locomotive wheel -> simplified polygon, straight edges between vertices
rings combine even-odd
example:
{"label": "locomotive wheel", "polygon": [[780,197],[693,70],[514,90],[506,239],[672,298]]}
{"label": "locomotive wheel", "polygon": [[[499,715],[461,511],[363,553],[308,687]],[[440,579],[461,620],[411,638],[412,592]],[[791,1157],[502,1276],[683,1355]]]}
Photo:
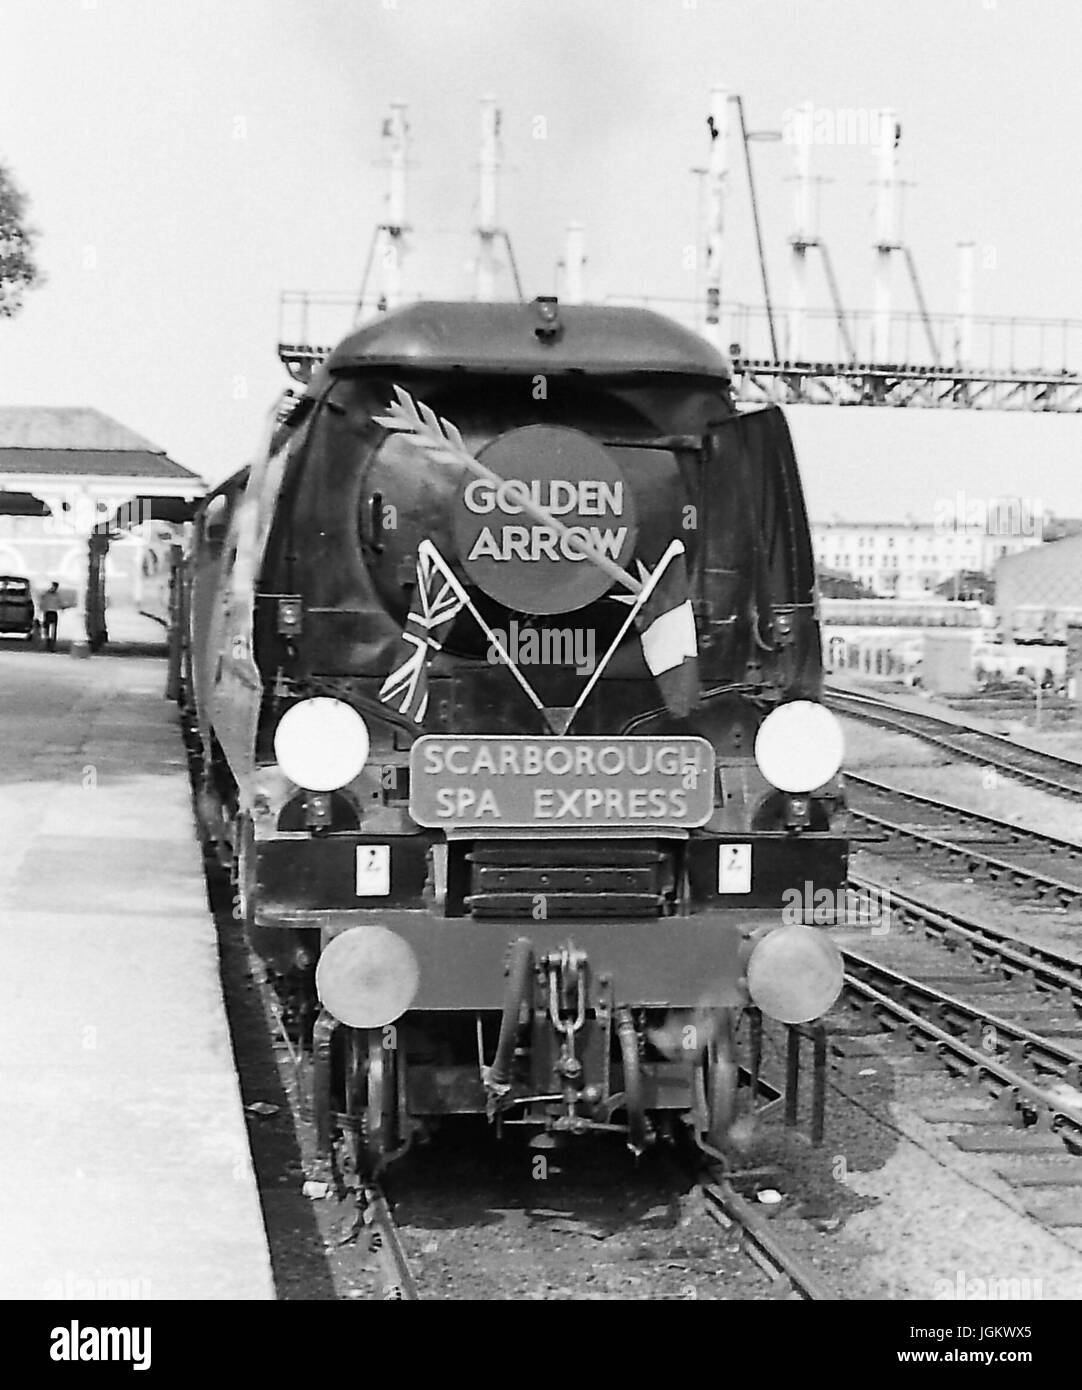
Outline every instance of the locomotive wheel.
{"label": "locomotive wheel", "polygon": [[368,1030],[366,1115],[365,1132],[365,1168],[372,1177],[378,1174],[388,1159],[399,1148],[398,1080],[397,1049],[385,1046],[383,1029]]}
{"label": "locomotive wheel", "polygon": [[399,1118],[399,1070],[396,1050],[385,1047],[383,1030],[341,1028],[340,1033],[341,1087],[338,1091],[348,1123],[342,1126],[342,1136],[352,1168],[362,1179],[373,1179],[399,1150],[401,1126]]}
{"label": "locomotive wheel", "polygon": [[714,1029],[712,1037],[704,1049],[699,1069],[702,1098],[705,1107],[706,1127],[703,1137],[713,1148],[724,1149],[730,1144],[730,1131],[735,1120],[739,1073],[736,1050],[736,1010],[719,1008],[713,1016]]}
{"label": "locomotive wheel", "polygon": [[364,1132],[366,1117],[368,1078],[367,1034],[362,1030],[343,1029],[343,1076],[344,1110],[351,1122],[344,1130],[345,1146],[355,1172],[363,1173],[366,1167]]}

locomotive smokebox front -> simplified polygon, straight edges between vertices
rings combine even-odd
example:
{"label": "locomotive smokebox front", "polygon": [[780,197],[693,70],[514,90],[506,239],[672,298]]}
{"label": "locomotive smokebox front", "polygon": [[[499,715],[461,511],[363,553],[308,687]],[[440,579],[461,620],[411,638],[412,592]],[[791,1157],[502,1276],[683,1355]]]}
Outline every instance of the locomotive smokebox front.
{"label": "locomotive smokebox front", "polygon": [[577,430],[537,424],[507,432],[481,451],[478,462],[495,477],[463,475],[452,514],[455,551],[469,578],[486,594],[510,610],[533,614],[574,612],[601,598],[613,583],[612,574],[584,553],[585,547],[626,569],[634,552],[637,533],[634,498],[628,480],[603,446]]}
{"label": "locomotive smokebox front", "polygon": [[[581,613],[609,594],[627,594],[620,570],[639,578],[638,560],[654,564],[675,535],[683,536],[682,511],[688,500],[684,481],[672,453],[603,443],[582,428],[535,422],[499,433],[500,417],[465,408],[453,418],[478,462],[475,470],[448,459],[430,457],[407,435],[393,434],[385,439],[370,461],[363,484],[362,505],[368,515],[385,517],[377,546],[368,548],[367,563],[383,604],[401,622],[406,615],[419,543],[427,537],[473,593],[482,609],[500,627],[503,613],[538,616]],[[588,621],[609,625],[598,609]],[[611,622],[623,608],[618,604],[607,617]],[[579,409],[574,423],[585,423]]]}

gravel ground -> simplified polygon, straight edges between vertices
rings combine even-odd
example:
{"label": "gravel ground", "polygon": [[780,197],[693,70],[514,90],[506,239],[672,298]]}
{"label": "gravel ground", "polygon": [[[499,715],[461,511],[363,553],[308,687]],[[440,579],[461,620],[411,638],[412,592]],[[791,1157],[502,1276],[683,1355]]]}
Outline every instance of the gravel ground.
{"label": "gravel ground", "polygon": [[852,1276],[865,1282],[866,1297],[921,1300],[951,1296],[960,1270],[964,1279],[1040,1279],[1042,1299],[1073,1299],[1082,1295],[1082,1267],[1074,1240],[1039,1227],[1023,1210],[1017,1192],[998,1174],[990,1157],[962,1153],[948,1140],[951,1131],[960,1127],[928,1124],[919,1114],[928,1104],[980,1097],[903,1043],[875,1036],[847,1043],[839,1036],[835,1046],[853,1049],[848,1056],[834,1055],[828,1104],[828,1140],[825,1154],[837,1193],[826,1201],[850,1211],[836,1233],[862,1256]]}
{"label": "gravel ground", "polygon": [[[1020,1195],[996,1170],[996,1162],[988,1156],[964,1154],[950,1142],[949,1133],[962,1127],[927,1123],[919,1112],[932,1102],[957,1102],[966,1089],[933,1064],[927,1072],[904,1047],[881,1042],[883,1062],[867,1057],[852,1060],[835,1081],[852,1099],[845,1113],[855,1117],[835,1129],[841,1138],[851,1125],[860,1127],[858,1103],[869,1106],[881,1125],[888,1121],[896,1127],[897,1143],[882,1166],[849,1174],[846,1185],[875,1203],[848,1223],[847,1234],[878,1248],[867,1260],[868,1273],[879,1276],[891,1299],[927,1299],[941,1296],[943,1280],[952,1288],[960,1271],[964,1282],[974,1278],[1039,1280],[1044,1299],[1082,1298],[1082,1265],[1079,1260],[1078,1232],[1054,1232],[1040,1226],[1023,1210]],[[895,1091],[888,1105],[874,1090],[875,1077],[860,1077],[860,1071],[879,1070],[889,1066]]]}
{"label": "gravel ground", "polygon": [[459,1300],[755,1299],[769,1297],[769,1284],[743,1255],[733,1235],[709,1217],[691,1182],[688,1165],[665,1153],[645,1157],[637,1167],[619,1140],[574,1142],[561,1151],[534,1153],[517,1137],[506,1141],[499,1153],[481,1124],[465,1120],[450,1125],[430,1148],[396,1166],[387,1183],[397,1197],[396,1218],[423,1296]]}

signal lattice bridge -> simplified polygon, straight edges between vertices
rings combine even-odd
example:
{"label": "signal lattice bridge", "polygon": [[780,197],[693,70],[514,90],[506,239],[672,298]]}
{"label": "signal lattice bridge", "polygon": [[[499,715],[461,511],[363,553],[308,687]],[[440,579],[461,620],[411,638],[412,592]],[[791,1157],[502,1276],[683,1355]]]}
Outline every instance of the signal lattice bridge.
{"label": "signal lattice bridge", "polygon": [[[720,316],[733,365],[733,386],[737,399],[749,403],[800,404],[1082,413],[1082,374],[1066,364],[1082,359],[1082,320],[976,316],[970,319],[914,313],[893,314],[885,337],[872,312],[802,311],[800,338],[807,346],[800,359],[788,354],[790,310],[774,307],[772,324],[762,306],[722,303]],[[281,295],[278,354],[293,379],[304,383],[345,332],[379,312],[377,303],[358,305],[347,295],[287,291]],[[699,301],[622,295],[607,297],[605,302],[651,308],[697,330]],[[871,350],[872,341],[889,342],[888,361],[877,361]]]}

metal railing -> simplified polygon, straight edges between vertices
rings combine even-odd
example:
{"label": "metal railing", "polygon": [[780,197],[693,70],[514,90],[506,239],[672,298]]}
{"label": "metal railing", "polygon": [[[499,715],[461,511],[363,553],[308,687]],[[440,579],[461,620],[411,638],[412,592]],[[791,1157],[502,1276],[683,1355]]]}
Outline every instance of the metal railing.
{"label": "metal railing", "polygon": [[[1082,319],[973,315],[967,334],[957,315],[896,312],[890,318],[888,352],[877,362],[873,350],[875,315],[870,309],[844,311],[844,326],[833,308],[807,309],[803,316],[801,362],[842,364],[934,366],[929,336],[934,340],[939,366],[1010,375],[1032,373],[1071,375],[1082,363]],[[724,343],[740,348],[732,354],[746,360],[772,361],[767,313],[762,306],[729,301],[720,306]],[[698,299],[618,294],[606,296],[605,303],[638,305],[662,312],[691,328],[700,328],[702,304]],[[797,361],[792,342],[797,329],[792,310],[782,305],[773,309],[780,361]]]}
{"label": "metal railing", "polygon": [[[803,317],[801,362],[841,365],[933,366],[930,337],[935,345],[939,365],[948,370],[956,368],[1008,375],[1069,376],[1082,365],[1082,319],[974,315],[964,343],[962,325],[955,315],[902,312],[891,315],[888,354],[878,363],[872,353],[874,318],[872,310],[847,311],[840,324],[834,308],[807,309]],[[341,293],[292,290],[280,295],[278,334],[281,344],[329,347],[355,327],[378,313],[382,305],[373,297],[359,305],[355,297]],[[766,310],[761,306],[729,301],[721,303],[722,340],[743,360],[773,361]],[[651,308],[696,331],[702,327],[702,300],[688,297],[610,294],[603,303]],[[796,361],[791,348],[796,327],[791,311],[783,306],[773,310],[780,361]]]}

